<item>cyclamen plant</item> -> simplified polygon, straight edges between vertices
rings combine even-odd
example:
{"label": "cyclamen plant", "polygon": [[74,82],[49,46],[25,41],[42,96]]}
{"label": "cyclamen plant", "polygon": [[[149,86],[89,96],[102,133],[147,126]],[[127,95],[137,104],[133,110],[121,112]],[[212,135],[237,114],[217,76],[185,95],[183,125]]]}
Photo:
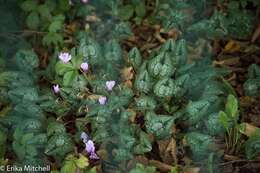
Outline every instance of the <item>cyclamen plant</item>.
{"label": "cyclamen plant", "polygon": [[[152,134],[157,140],[172,138],[172,128],[176,123],[186,122],[189,124],[189,128],[198,131],[195,133],[187,133],[186,137],[187,143],[191,148],[195,158],[201,158],[207,156],[210,150],[209,147],[212,141],[212,136],[217,135],[223,130],[217,116],[225,101],[225,97],[228,93],[222,83],[217,78],[221,79],[222,75],[226,73],[218,69],[214,68],[209,64],[201,62],[197,62],[187,63],[188,55],[186,40],[169,40],[158,50],[152,52],[148,60],[143,60],[141,54],[137,48],[133,48],[128,55],[128,60],[135,70],[137,74],[133,82],[135,87],[129,88],[111,79],[120,74],[118,69],[113,65],[118,64],[119,68],[122,61],[121,49],[115,41],[110,41],[110,46],[106,45],[105,53],[106,65],[100,62],[94,60],[101,58],[103,54],[96,54],[100,47],[94,42],[86,42],[82,41],[77,52],[76,48],[71,51],[72,57],[68,63],[61,62],[57,62],[56,67],[57,75],[65,81],[68,76],[70,76],[70,83],[63,83],[62,87],[69,88],[77,95],[87,90],[91,93],[89,98],[81,100],[80,105],[89,107],[85,118],[91,122],[91,128],[93,139],[90,140],[86,134],[82,133],[82,138],[85,145],[85,149],[92,159],[99,157],[94,154],[96,150],[94,143],[105,143],[109,149],[107,154],[113,159],[107,162],[129,160],[137,154],[143,154],[151,151],[153,142],[147,137]],[[133,114],[130,110],[144,118],[144,127],[142,128],[137,124],[131,121]],[[88,73],[81,74],[77,72],[84,69],[83,64],[87,62],[85,66]],[[206,134],[200,130],[208,127],[210,133]],[[89,72],[89,67],[95,66],[94,70]],[[72,85],[71,83],[79,84],[82,83],[86,85]],[[67,96],[61,93],[61,95],[65,100]],[[66,74],[75,73],[74,77]],[[109,54],[117,58],[110,58]],[[157,114],[158,110],[164,114]],[[87,53],[86,50],[92,51]],[[92,78],[91,82],[88,78]],[[119,77],[116,81],[120,81]]]}

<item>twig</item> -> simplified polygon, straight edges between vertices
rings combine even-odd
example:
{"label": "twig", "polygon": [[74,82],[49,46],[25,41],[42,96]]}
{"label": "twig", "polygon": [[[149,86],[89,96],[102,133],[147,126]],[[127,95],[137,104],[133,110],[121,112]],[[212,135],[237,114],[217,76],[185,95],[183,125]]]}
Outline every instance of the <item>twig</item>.
{"label": "twig", "polygon": [[240,162],[259,162],[260,164],[260,160],[251,160],[242,159],[238,160],[234,160],[227,162],[222,163],[218,164],[221,166],[225,166],[226,165],[235,163]]}

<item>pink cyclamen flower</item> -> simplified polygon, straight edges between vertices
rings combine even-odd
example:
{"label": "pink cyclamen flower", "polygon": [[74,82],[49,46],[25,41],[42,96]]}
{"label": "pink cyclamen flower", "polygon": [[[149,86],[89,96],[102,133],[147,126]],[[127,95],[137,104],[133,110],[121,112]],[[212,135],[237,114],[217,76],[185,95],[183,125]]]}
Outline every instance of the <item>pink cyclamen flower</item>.
{"label": "pink cyclamen flower", "polygon": [[64,63],[68,63],[71,59],[72,58],[70,54],[66,52],[61,52],[59,55],[59,59]]}
{"label": "pink cyclamen flower", "polygon": [[88,3],[88,0],[81,0],[82,3]]}
{"label": "pink cyclamen flower", "polygon": [[91,152],[89,157],[91,158],[89,159],[98,160],[99,158],[95,152]]}
{"label": "pink cyclamen flower", "polygon": [[89,66],[87,62],[83,62],[80,67],[81,67],[81,68],[84,72],[88,71]]}
{"label": "pink cyclamen flower", "polygon": [[60,92],[60,88],[58,84],[54,85],[53,86],[54,93],[56,93],[56,94]]}
{"label": "pink cyclamen flower", "polygon": [[82,132],[81,137],[81,138],[85,144],[85,149],[89,155],[90,159],[99,159],[99,158],[96,153],[94,143],[90,138],[85,132]]}
{"label": "pink cyclamen flower", "polygon": [[90,154],[91,153],[95,152],[95,148],[94,143],[93,141],[89,139],[85,144],[85,150],[88,151],[86,152]]}
{"label": "pink cyclamen flower", "polygon": [[106,88],[108,91],[112,91],[112,90],[115,85],[115,81],[106,81]]}
{"label": "pink cyclamen flower", "polygon": [[99,104],[104,105],[106,103],[107,99],[105,96],[100,96],[98,102],[99,100]]}

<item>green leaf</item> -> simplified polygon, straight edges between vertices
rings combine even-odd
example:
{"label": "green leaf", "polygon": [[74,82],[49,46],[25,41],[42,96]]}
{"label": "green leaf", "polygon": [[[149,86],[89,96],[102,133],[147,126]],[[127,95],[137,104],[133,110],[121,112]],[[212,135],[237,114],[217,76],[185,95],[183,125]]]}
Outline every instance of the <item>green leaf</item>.
{"label": "green leaf", "polygon": [[78,76],[78,72],[74,70],[72,71],[67,72],[64,74],[63,81],[63,85],[66,86],[71,86],[72,85],[74,80],[76,80],[77,76]]}
{"label": "green leaf", "polygon": [[174,92],[174,81],[170,78],[165,78],[160,80],[155,84],[154,88],[154,92],[157,97],[165,98],[173,96]]}
{"label": "green leaf", "polygon": [[56,33],[57,32],[63,28],[63,21],[61,20],[54,20],[54,22],[53,20],[51,24],[50,24],[48,29],[50,33],[51,32]]}
{"label": "green leaf", "polygon": [[76,164],[75,165],[74,161],[66,161],[62,168],[61,169],[61,173],[75,173],[77,169]]}
{"label": "green leaf", "polygon": [[6,87],[7,85],[8,87],[9,82],[10,82],[16,78],[17,77],[17,73],[13,72],[6,71],[1,73],[0,74],[0,86]]}
{"label": "green leaf", "polygon": [[226,113],[222,111],[220,111],[219,114],[219,120],[220,122],[227,131],[228,131],[229,127],[229,125],[227,124],[229,124],[228,121],[229,123],[229,119]]}
{"label": "green leaf", "polygon": [[200,133],[196,132],[191,132],[186,134],[185,138],[193,154],[194,159],[198,159],[199,160],[204,158],[208,155],[210,151],[210,147],[212,143],[213,140],[212,139],[210,136]]}
{"label": "green leaf", "polygon": [[141,54],[137,47],[133,47],[135,48],[132,48],[128,54],[128,57],[130,62],[136,71],[141,65],[142,61],[142,59]]}
{"label": "green leaf", "polygon": [[0,149],[0,159],[3,158],[4,158],[6,147],[7,136],[5,132],[4,131],[3,132],[1,128],[0,135],[0,144],[1,148]]}
{"label": "green leaf", "polygon": [[245,143],[245,150],[247,158],[251,160],[252,159],[253,159],[260,154],[260,130],[256,130]]}
{"label": "green leaf", "polygon": [[47,46],[51,46],[49,45],[54,44],[56,46],[63,43],[63,35],[59,33],[56,33],[50,32],[48,33],[44,36],[42,41],[43,43],[43,45]]}
{"label": "green leaf", "polygon": [[135,82],[135,86],[137,90],[141,92],[148,93],[150,90],[152,86],[151,81],[152,80],[147,70],[143,70],[143,71],[141,70],[137,76]]}
{"label": "green leaf", "polygon": [[126,5],[122,7],[119,9],[119,17],[123,20],[128,20],[133,16],[134,12],[134,7],[131,5]]}
{"label": "green leaf", "polygon": [[97,173],[96,167],[92,167],[94,168],[91,168],[84,173]]}
{"label": "green leaf", "polygon": [[140,1],[140,3],[138,3],[135,7],[135,11],[137,16],[141,18],[145,16],[146,12],[146,7],[144,2]]}
{"label": "green leaf", "polygon": [[13,90],[11,90],[8,92],[9,98],[13,101],[11,102],[18,103],[22,101],[30,101],[34,102],[38,100],[39,96],[36,88],[26,87],[21,87]]}
{"label": "green leaf", "polygon": [[53,122],[48,122],[47,132],[47,136],[49,136],[63,134],[67,131],[66,130],[63,124],[59,123],[55,121],[51,121]]}
{"label": "green leaf", "polygon": [[49,7],[45,4],[41,5],[38,6],[38,11],[40,15],[42,18],[46,18],[46,19],[50,20],[52,16],[51,17],[51,13]]}
{"label": "green leaf", "polygon": [[24,1],[21,5],[21,8],[25,11],[29,12],[30,11],[35,11],[37,8],[37,1],[33,0],[28,0]]}
{"label": "green leaf", "polygon": [[44,154],[51,155],[57,157],[63,157],[68,153],[72,151],[73,151],[74,145],[72,140],[69,135],[65,133],[66,134],[58,134],[54,135],[49,139],[46,147],[44,152],[46,153]]}
{"label": "green leaf", "polygon": [[223,125],[224,124],[220,122],[220,118],[219,115],[220,117],[219,113],[212,113],[211,115],[210,113],[208,120],[205,122],[209,133],[211,135],[216,135],[223,134],[224,130],[225,130]]}
{"label": "green leaf", "polygon": [[136,99],[136,104],[138,108],[138,109],[145,110],[152,110],[156,108],[156,100],[151,97],[147,96],[141,96],[140,98]]}
{"label": "green leaf", "polygon": [[156,173],[156,168],[152,166],[149,166],[145,167],[144,165],[137,163],[136,167],[129,172],[130,173]]}
{"label": "green leaf", "polygon": [[74,68],[72,64],[70,63],[64,63],[60,61],[58,62],[57,63],[55,67],[56,73],[59,75],[63,75],[67,72],[74,70]]}
{"label": "green leaf", "polygon": [[29,29],[37,30],[39,26],[40,22],[40,20],[39,16],[37,12],[32,12],[27,16],[26,21],[26,23]]}
{"label": "green leaf", "polygon": [[27,50],[21,50],[17,52],[15,56],[16,63],[18,67],[21,71],[32,72],[33,70],[34,69],[38,67],[39,65],[39,61],[38,57],[33,51]]}
{"label": "green leaf", "polygon": [[255,96],[260,95],[260,78],[255,78],[257,79],[249,79],[244,83],[243,87],[245,91],[246,95],[251,96]]}
{"label": "green leaf", "polygon": [[172,134],[172,130],[171,129],[174,123],[174,118],[170,116],[162,115],[156,115],[156,114],[152,112],[148,112],[145,117],[146,121],[145,122],[145,126],[148,132],[154,134],[157,139],[163,139],[168,137]]}
{"label": "green leaf", "polygon": [[83,61],[83,56],[77,56],[73,57],[71,61],[75,69],[79,69],[81,64]]}
{"label": "green leaf", "polygon": [[34,137],[34,134],[32,133],[28,133],[26,134],[22,137],[21,142],[22,145],[26,145],[28,141]]}
{"label": "green leaf", "polygon": [[75,162],[78,168],[82,169],[86,168],[89,164],[89,162],[88,157],[87,159],[84,155],[80,154],[79,157]]}
{"label": "green leaf", "polygon": [[152,145],[149,139],[147,134],[145,132],[141,131],[140,134],[139,144],[135,146],[134,151],[135,154],[145,154],[143,153],[150,152],[152,149]]}
{"label": "green leaf", "polygon": [[149,61],[148,70],[151,75],[155,77],[161,78],[163,77],[167,77],[171,75],[175,72],[176,68],[173,65],[171,61],[170,56],[168,53],[162,52],[164,53],[161,53]]}
{"label": "green leaf", "polygon": [[235,96],[231,95],[229,95],[227,99],[226,107],[225,108],[225,112],[228,114],[226,115],[233,117],[231,118],[236,118],[238,115],[238,102]]}
{"label": "green leaf", "polygon": [[210,105],[210,103],[208,101],[204,100],[201,100],[197,101],[191,102],[187,105],[186,110],[188,114],[189,122],[191,124],[195,124],[202,120],[205,115],[208,115],[206,114]]}
{"label": "green leaf", "polygon": [[17,141],[13,141],[12,146],[13,149],[19,160],[23,160],[25,156],[25,150],[24,146],[23,146]]}

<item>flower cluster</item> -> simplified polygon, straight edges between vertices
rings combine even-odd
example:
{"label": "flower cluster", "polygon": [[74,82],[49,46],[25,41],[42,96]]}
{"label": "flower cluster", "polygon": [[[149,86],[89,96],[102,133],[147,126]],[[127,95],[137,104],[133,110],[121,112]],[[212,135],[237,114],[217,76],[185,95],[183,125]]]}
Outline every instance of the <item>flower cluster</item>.
{"label": "flower cluster", "polygon": [[96,160],[99,159],[99,158],[96,153],[94,143],[90,138],[85,132],[82,132],[81,134],[81,138],[83,142],[85,145],[85,149],[89,155],[89,158],[92,159]]}

